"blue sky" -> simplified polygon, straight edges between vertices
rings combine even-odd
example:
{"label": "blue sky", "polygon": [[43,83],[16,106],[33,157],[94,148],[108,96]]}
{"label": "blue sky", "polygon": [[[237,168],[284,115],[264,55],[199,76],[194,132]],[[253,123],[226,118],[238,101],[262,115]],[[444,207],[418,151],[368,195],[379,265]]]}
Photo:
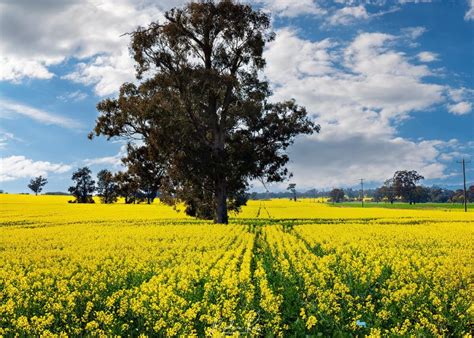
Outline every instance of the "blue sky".
{"label": "blue sky", "polygon": [[[459,158],[473,158],[474,140],[474,6],[473,1],[372,1],[254,0],[251,4],[272,14],[276,38],[266,49],[267,66],[265,73],[273,88],[273,100],[294,99],[305,106],[322,128],[320,135],[299,138],[290,151],[292,179],[300,189],[356,186],[359,178],[364,177],[370,186],[375,186],[399,169],[415,169],[426,177],[425,184],[453,186],[461,182]],[[164,11],[186,1],[78,0],[22,0],[14,1],[0,0],[0,128],[0,189],[10,192],[24,192],[30,178],[41,173],[50,179],[44,191],[65,191],[69,185],[72,170],[88,164],[95,174],[101,169],[120,170],[120,158],[123,154],[123,143],[97,138],[91,141],[87,139],[97,117],[96,104],[103,98],[115,95],[121,83],[134,80],[133,63],[127,51],[128,38],[122,34],[154,20],[160,20]],[[472,163],[466,172],[472,182],[474,175]],[[286,185],[274,185],[271,190],[278,190]],[[262,190],[257,183],[252,189]]]}

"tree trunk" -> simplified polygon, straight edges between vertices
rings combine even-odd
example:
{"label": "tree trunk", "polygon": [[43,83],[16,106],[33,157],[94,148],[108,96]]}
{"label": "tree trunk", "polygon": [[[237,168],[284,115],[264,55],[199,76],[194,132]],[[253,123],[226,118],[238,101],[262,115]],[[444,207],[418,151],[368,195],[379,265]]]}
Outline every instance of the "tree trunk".
{"label": "tree trunk", "polygon": [[227,195],[226,188],[225,179],[221,178],[217,183],[216,190],[216,206],[215,223],[222,224],[226,224],[228,223],[227,200]]}

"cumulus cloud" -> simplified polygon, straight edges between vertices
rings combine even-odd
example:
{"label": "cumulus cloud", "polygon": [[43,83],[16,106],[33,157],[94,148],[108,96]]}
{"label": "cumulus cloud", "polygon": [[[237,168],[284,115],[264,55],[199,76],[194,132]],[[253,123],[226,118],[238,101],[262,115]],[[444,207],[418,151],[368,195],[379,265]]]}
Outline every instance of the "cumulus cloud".
{"label": "cumulus cloud", "polygon": [[423,174],[427,179],[444,177],[446,165],[440,161],[442,141],[427,141],[415,142],[397,137],[373,139],[364,135],[351,135],[345,138],[332,140],[327,138],[320,139],[314,138],[301,138],[292,149],[290,155],[292,162],[288,167],[295,175],[292,179],[298,186],[309,188],[314,187],[328,189],[335,187],[356,185],[359,179],[363,177],[369,182],[382,182],[393,175],[396,170],[414,169]]}
{"label": "cumulus cloud", "polygon": [[[274,101],[293,98],[308,109],[322,126],[321,134],[299,139],[291,150],[292,163],[290,167],[296,176],[291,180],[303,187],[325,187],[356,184],[358,178],[363,177],[370,181],[380,181],[386,179],[397,169],[416,169],[428,178],[442,178],[446,167],[440,156],[447,152],[444,142],[439,140],[416,141],[400,138],[397,134],[397,125],[418,111],[423,111],[446,101],[446,86],[427,82],[425,78],[433,74],[427,66],[414,64],[409,56],[397,50],[397,45],[405,41],[401,36],[379,33],[361,33],[347,44],[335,43],[330,40],[312,41],[299,38],[295,30],[285,29],[278,32],[276,40],[271,43],[265,53],[268,64],[266,75],[274,87]],[[416,32],[410,31],[410,36],[419,36],[421,29]],[[284,52],[285,47],[299,53]]]}
{"label": "cumulus cloud", "polygon": [[417,54],[419,61],[424,62],[432,62],[438,60],[438,58],[437,54],[430,52],[425,51]]}
{"label": "cumulus cloud", "polygon": [[[116,72],[123,74],[123,51],[128,46],[128,38],[120,35],[135,29],[138,25],[150,22],[159,18],[163,10],[175,5],[181,5],[185,1],[162,1],[158,4],[148,0],[135,1],[129,0],[102,0],[98,2],[91,0],[82,1],[78,0],[52,1],[17,0],[1,4],[0,17],[0,30],[2,34],[0,45],[1,64],[0,80],[20,81],[24,78],[48,79],[54,76],[48,67],[72,58],[85,61],[91,67],[80,66],[70,78],[83,83],[92,84],[98,83],[96,90],[102,95],[112,93],[106,83],[116,79]],[[133,77],[134,68],[127,63],[128,80]]]}
{"label": "cumulus cloud", "polygon": [[455,104],[448,105],[448,111],[453,114],[458,115],[463,115],[468,114],[471,112],[472,108],[472,106],[470,102],[463,101]]}
{"label": "cumulus cloud", "polygon": [[93,61],[88,63],[82,62],[78,64],[73,72],[64,76],[63,78],[86,85],[93,85],[97,95],[102,96],[110,95],[118,91],[120,85],[125,82],[130,82],[134,80],[134,63],[128,52],[128,48],[124,45],[119,53],[98,56]]}
{"label": "cumulus cloud", "polygon": [[46,176],[50,173],[64,173],[71,170],[72,166],[63,164],[53,163],[46,161],[35,161],[24,156],[8,156],[10,157],[0,158],[0,182],[12,181],[23,178],[28,178],[40,175]]}
{"label": "cumulus cloud", "polygon": [[448,96],[453,103],[446,105],[449,112],[455,115],[462,115],[469,114],[472,110],[472,103],[471,103],[474,98],[474,90],[462,87],[460,88],[449,88],[447,92]]}
{"label": "cumulus cloud", "polygon": [[49,71],[47,66],[52,63],[45,60],[38,61],[25,58],[13,58],[6,56],[1,56],[0,59],[1,66],[0,67],[0,81],[10,81],[14,83],[18,83],[24,78],[49,79],[55,75]]}
{"label": "cumulus cloud", "polygon": [[3,117],[3,118],[8,117],[12,115],[22,115],[37,121],[43,124],[50,125],[56,125],[67,128],[74,129],[82,127],[81,123],[75,120],[55,114],[23,104],[12,101],[2,99],[0,102],[0,118]]}
{"label": "cumulus cloud", "polygon": [[329,24],[334,25],[346,25],[358,19],[368,19],[369,15],[366,10],[364,6],[360,5],[359,6],[345,7],[337,10],[328,20]]}
{"label": "cumulus cloud", "polygon": [[[103,0],[99,1],[89,0],[70,0],[58,1],[48,0],[39,2],[34,0],[18,0],[0,4],[0,29],[2,36],[0,43],[0,80],[18,82],[26,78],[49,79],[55,76],[50,69],[50,66],[59,64],[69,59],[74,59],[79,61],[74,70],[63,77],[74,82],[92,86],[97,95],[104,96],[114,94],[123,82],[134,80],[134,64],[128,52],[129,37],[122,34],[135,30],[140,25],[144,25],[161,18],[165,10],[185,4],[187,0],[163,0],[158,2],[150,0]],[[292,17],[304,14],[322,14],[326,12],[312,0],[291,1],[287,0],[253,0],[275,15]]]}
{"label": "cumulus cloud", "polygon": [[[274,92],[276,99],[293,97],[306,106],[324,122],[326,130],[345,127],[353,132],[368,132],[372,134],[380,134],[393,133],[390,119],[403,119],[409,112],[427,108],[443,100],[444,86],[422,82],[424,77],[431,74],[429,68],[424,65],[412,65],[403,53],[390,49],[390,44],[397,38],[391,35],[378,33],[361,33],[347,46],[338,46],[325,40],[316,42],[300,39],[294,31],[286,29],[279,32],[275,41],[270,44],[266,54],[268,65],[266,72],[269,79],[275,86]],[[288,53],[284,56],[280,53],[287,46],[291,46],[302,53]]]}
{"label": "cumulus cloud", "polygon": [[[71,59],[79,62],[73,71],[62,78],[93,87],[97,95],[104,96],[115,94],[121,83],[134,80],[134,67],[128,51],[129,37],[122,34],[135,30],[139,26],[161,18],[164,11],[172,7],[182,6],[187,0],[161,0],[157,2],[150,0],[100,0],[67,0],[61,1],[47,0],[39,2],[34,0],[19,0],[0,3],[0,29],[2,36],[0,43],[0,80],[18,82],[26,78],[49,79],[55,76],[50,67]],[[364,6],[368,2],[362,1],[342,1],[345,7],[341,8],[324,3],[324,6],[315,0],[254,0],[250,2],[259,5],[276,16],[293,17],[301,15],[315,15],[321,17],[326,14],[326,20],[335,24],[347,24],[358,19],[366,19],[372,16],[382,15],[387,12],[369,14]],[[412,34],[418,34],[415,27]]]}

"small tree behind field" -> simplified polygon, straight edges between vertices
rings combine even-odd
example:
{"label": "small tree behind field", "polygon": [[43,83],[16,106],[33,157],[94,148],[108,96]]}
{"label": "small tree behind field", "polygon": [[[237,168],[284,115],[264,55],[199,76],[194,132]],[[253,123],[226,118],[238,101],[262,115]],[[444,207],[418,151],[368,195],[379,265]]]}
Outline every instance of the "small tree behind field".
{"label": "small tree behind field", "polygon": [[43,188],[48,182],[46,178],[43,178],[41,175],[37,177],[31,179],[29,185],[28,183],[28,188],[32,190],[35,194],[36,195],[41,192]]}
{"label": "small tree behind field", "polygon": [[118,196],[123,197],[126,204],[134,203],[137,202],[137,196],[139,189],[139,183],[137,178],[132,176],[127,172],[119,172],[114,175],[114,180],[117,186],[117,192]]}
{"label": "small tree behind field", "polygon": [[455,193],[454,191],[448,189],[444,189],[439,187],[434,186],[430,188],[429,195],[430,193],[429,199],[431,202],[438,203],[443,203],[450,202]]}
{"label": "small tree behind field", "polygon": [[159,164],[165,161],[162,159],[158,162],[153,161],[159,156],[152,152],[153,148],[143,147],[134,147],[130,145],[127,147],[128,156],[122,159],[123,163],[128,167],[128,175],[137,185],[136,197],[143,196],[146,200],[148,204],[151,204],[157,196],[161,185],[164,174],[163,166]]}
{"label": "small tree behind field", "polygon": [[377,189],[377,194],[380,195],[382,200],[389,202],[393,204],[396,199],[396,195],[393,183],[393,179],[389,179],[385,181],[383,186]]}
{"label": "small tree behind field", "polygon": [[290,183],[288,187],[287,186],[287,190],[289,190],[293,195],[293,200],[296,201],[297,201],[296,190],[296,184],[294,183]]}
{"label": "small tree behind field", "polygon": [[344,192],[342,189],[334,188],[330,193],[330,198],[332,202],[338,203],[344,201]]}
{"label": "small tree behind field", "polygon": [[430,199],[430,189],[422,186],[416,186],[416,187],[413,193],[413,198],[412,196],[413,203],[425,203],[429,201]]}
{"label": "small tree behind field", "polygon": [[97,176],[98,181],[97,184],[97,191],[102,203],[108,204],[113,203],[117,201],[117,185],[115,181],[112,173],[108,170],[104,169],[99,172]]}
{"label": "small tree behind field", "polygon": [[402,170],[404,171],[396,171],[392,179],[393,187],[396,195],[401,197],[403,201],[408,202],[412,204],[417,202],[417,182],[424,179],[424,177],[414,170],[410,171]]}
{"label": "small tree behind field", "polygon": [[74,186],[69,187],[68,191],[76,198],[76,203],[94,203],[92,196],[95,190],[95,182],[92,178],[91,174],[91,170],[87,167],[83,167],[74,172],[71,179],[75,182]]}

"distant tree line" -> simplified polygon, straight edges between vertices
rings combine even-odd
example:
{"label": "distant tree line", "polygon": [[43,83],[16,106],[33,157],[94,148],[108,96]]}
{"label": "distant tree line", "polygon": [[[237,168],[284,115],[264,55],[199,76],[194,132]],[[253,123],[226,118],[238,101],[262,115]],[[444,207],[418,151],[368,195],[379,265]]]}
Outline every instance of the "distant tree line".
{"label": "distant tree line", "polygon": [[[109,204],[117,202],[118,198],[123,198],[125,204],[138,203],[153,203],[154,199],[158,197],[162,177],[162,172],[146,161],[146,154],[139,151],[134,153],[130,151],[128,157],[123,160],[127,165],[129,169],[125,172],[120,171],[114,174],[110,171],[105,169],[98,172],[97,177],[97,182],[93,179],[91,170],[87,167],[77,169],[72,175],[73,185],[67,191],[76,198],[70,203],[94,203],[93,195],[97,195],[103,203]],[[392,178],[385,181],[383,185],[377,188],[364,190],[364,198],[369,198],[374,202],[382,202],[393,203],[397,201],[411,203],[462,203],[464,199],[462,189],[452,190],[436,186],[428,187],[416,184],[424,178],[415,171],[397,171]],[[258,200],[281,198],[287,198],[295,201],[299,198],[317,198],[324,197],[335,203],[360,200],[361,196],[360,190],[349,188],[337,188],[327,191],[321,191],[313,189],[302,192],[296,191],[296,184],[291,183],[285,192],[270,192],[258,193],[254,192],[247,194],[242,198]],[[42,175],[30,180],[28,187],[37,195],[48,182]],[[467,202],[474,202],[474,184],[467,189]],[[45,195],[69,195],[63,192],[49,192]],[[188,210],[188,214],[193,214],[193,210]]]}
{"label": "distant tree line", "polygon": [[[386,180],[382,186],[375,189],[364,191],[364,197],[369,197],[375,202],[386,202],[393,203],[397,201],[404,202],[411,204],[432,202],[433,203],[462,203],[464,200],[463,189],[453,190],[442,188],[436,186],[428,187],[416,184],[425,178],[414,170],[410,171],[402,170],[404,171],[397,171],[392,178]],[[332,201],[337,202],[356,200],[360,198],[360,195],[355,195],[352,189],[345,190],[341,189],[333,189],[329,195]],[[474,185],[471,185],[467,191],[467,202],[474,202]]]}
{"label": "distant tree line", "polygon": [[[75,184],[67,190],[76,198],[69,203],[94,203],[93,194],[97,195],[100,199],[102,203],[108,204],[117,202],[118,198],[123,197],[125,204],[145,202],[151,204],[158,195],[159,181],[156,171],[152,170],[145,170],[146,166],[137,162],[135,168],[132,164],[127,172],[118,172],[114,174],[106,169],[99,171],[97,175],[97,182],[93,179],[91,170],[87,167],[80,168],[72,174],[72,179]],[[134,167],[134,170],[129,169]]]}
{"label": "distant tree line", "polygon": [[[462,203],[464,200],[462,188],[454,190],[435,186],[429,187],[416,184],[424,178],[415,171],[397,171],[392,178],[385,181],[383,185],[377,188],[367,189],[364,190],[364,197],[370,199],[374,202],[384,202],[393,203],[398,201],[412,203],[424,203],[428,202],[437,203]],[[286,191],[278,192],[253,192],[249,194],[249,199],[259,200],[281,198],[287,198],[293,200],[297,198],[327,198],[336,203],[346,201],[358,201],[361,197],[361,190],[350,188],[335,188],[331,190],[322,190],[312,189],[302,192],[297,191],[295,186],[291,185]],[[474,184],[467,189],[467,198],[468,202],[474,202]]]}

